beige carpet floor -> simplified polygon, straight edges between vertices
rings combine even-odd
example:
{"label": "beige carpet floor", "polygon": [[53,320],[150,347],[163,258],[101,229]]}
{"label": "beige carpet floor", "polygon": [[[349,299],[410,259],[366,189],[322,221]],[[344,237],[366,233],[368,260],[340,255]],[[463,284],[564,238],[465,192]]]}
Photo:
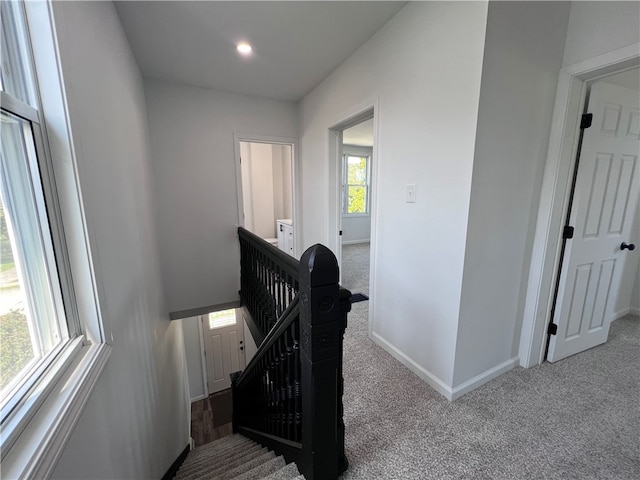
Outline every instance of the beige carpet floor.
{"label": "beige carpet floor", "polygon": [[[353,304],[346,333],[344,351],[346,451],[350,466],[342,479],[553,479],[566,480],[609,479],[630,480],[640,478],[640,318],[628,316],[612,323],[609,341],[604,345],[553,364],[548,363],[529,369],[516,368],[454,402],[448,401],[370,340],[367,333],[368,302]],[[343,251],[343,285],[355,292],[368,292],[368,248],[367,244],[346,246]]]}

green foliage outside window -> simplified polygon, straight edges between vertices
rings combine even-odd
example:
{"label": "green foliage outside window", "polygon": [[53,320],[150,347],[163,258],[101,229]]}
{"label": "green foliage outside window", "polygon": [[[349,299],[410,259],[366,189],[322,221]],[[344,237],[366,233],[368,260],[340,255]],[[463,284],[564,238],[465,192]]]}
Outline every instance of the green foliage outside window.
{"label": "green foliage outside window", "polygon": [[26,317],[23,309],[12,309],[7,313],[0,316],[0,347],[1,351],[0,360],[0,389],[3,388],[34,358],[31,340]]}
{"label": "green foliage outside window", "polygon": [[[27,320],[23,307],[17,307],[5,309],[4,301],[0,313],[0,389],[4,388],[34,357],[32,343]],[[16,269],[3,206],[0,200],[0,294],[5,300],[21,290],[17,277]]]}
{"label": "green foliage outside window", "polygon": [[352,214],[367,213],[367,157],[363,157],[347,156],[346,186],[346,196],[347,204],[346,213]]}

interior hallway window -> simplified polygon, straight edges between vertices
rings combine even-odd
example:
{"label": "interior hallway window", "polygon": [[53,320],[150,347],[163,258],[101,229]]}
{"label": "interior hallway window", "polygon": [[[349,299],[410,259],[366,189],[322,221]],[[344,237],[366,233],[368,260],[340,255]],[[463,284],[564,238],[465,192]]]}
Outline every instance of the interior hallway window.
{"label": "interior hallway window", "polygon": [[344,195],[343,204],[343,209],[345,214],[369,214],[369,156],[364,156],[344,155],[343,166],[343,191]]}

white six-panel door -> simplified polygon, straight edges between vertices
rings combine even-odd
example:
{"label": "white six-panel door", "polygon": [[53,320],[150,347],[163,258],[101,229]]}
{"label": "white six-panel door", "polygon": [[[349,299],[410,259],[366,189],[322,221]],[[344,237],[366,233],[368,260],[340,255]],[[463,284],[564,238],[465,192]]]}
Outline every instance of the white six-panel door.
{"label": "white six-panel door", "polygon": [[588,111],[593,114],[592,126],[585,130],[580,158],[570,225],[575,227],[574,238],[568,240],[562,268],[554,321],[557,326],[557,335],[551,335],[547,360],[552,362],[606,342],[618,292],[627,287],[620,284],[624,269],[637,265],[638,250],[621,249],[622,243],[639,245],[636,216],[638,212],[640,124],[640,98],[637,91],[599,82],[592,85]]}

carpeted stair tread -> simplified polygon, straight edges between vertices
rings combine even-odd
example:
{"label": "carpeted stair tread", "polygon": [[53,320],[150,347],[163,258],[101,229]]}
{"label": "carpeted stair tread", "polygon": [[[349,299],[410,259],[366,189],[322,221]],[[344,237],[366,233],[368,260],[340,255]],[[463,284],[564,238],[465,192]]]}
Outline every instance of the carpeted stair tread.
{"label": "carpeted stair tread", "polygon": [[[225,437],[214,442],[195,448],[190,455],[197,456],[202,455],[221,454],[226,451],[236,449],[246,445],[250,445],[256,442],[242,436]],[[229,441],[225,441],[228,437]]]}
{"label": "carpeted stair tread", "polygon": [[208,450],[227,446],[234,443],[252,441],[245,436],[238,434],[234,434],[229,436],[224,437],[194,448],[193,453],[202,450]]}
{"label": "carpeted stair tread", "polygon": [[289,463],[279,470],[263,478],[262,480],[292,480],[301,477],[304,479],[301,475],[295,463]]}
{"label": "carpeted stair tread", "polygon": [[267,449],[253,442],[248,448],[246,446],[243,450],[225,452],[223,456],[206,456],[193,459],[188,458],[178,472],[188,472],[205,468],[217,470],[223,468],[231,468],[236,466],[244,461],[248,460],[256,456],[267,452]]}
{"label": "carpeted stair tread", "polygon": [[257,443],[239,434],[236,434],[199,447],[191,451],[179,469],[174,479],[179,480],[305,480],[294,463],[286,464],[285,459]]}
{"label": "carpeted stair tread", "polygon": [[212,464],[208,468],[200,469],[204,477],[216,477],[222,475],[227,471],[246,464],[256,458],[261,457],[269,452],[267,448],[263,448],[258,445],[259,449],[255,450],[253,449],[245,455],[239,455],[235,457],[230,461]]}
{"label": "carpeted stair tread", "polygon": [[227,471],[252,460],[257,457],[261,456],[268,453],[268,449],[257,444],[253,444],[249,449],[237,452],[233,455],[225,458],[212,457],[201,460],[194,464],[190,464],[179,470],[177,479],[182,478],[182,476],[191,475],[195,473],[200,473],[205,476],[213,475],[213,476],[221,474]]}
{"label": "carpeted stair tread", "polygon": [[235,445],[244,445],[252,443],[252,440],[246,437],[242,436],[238,436],[234,435],[234,436],[222,438],[214,442],[203,445],[194,449],[194,453],[197,453],[207,451],[223,451],[232,447]]}
{"label": "carpeted stair tread", "polygon": [[205,450],[194,450],[189,457],[193,462],[199,459],[209,459],[213,457],[221,458],[225,458],[238,452],[249,448],[255,445],[255,442],[243,442],[241,443],[234,443],[225,447],[219,446],[218,448]]}
{"label": "carpeted stair tread", "polygon": [[271,451],[255,458],[241,465],[227,471],[215,478],[219,478],[221,480],[229,480],[233,479],[237,476],[250,470],[276,457],[275,453]]}
{"label": "carpeted stair tread", "polygon": [[251,443],[237,446],[233,448],[227,449],[221,452],[212,452],[204,453],[189,458],[189,463],[197,463],[203,461],[209,461],[214,458],[219,463],[230,460],[240,455],[262,447],[254,442]]}
{"label": "carpeted stair tread", "polygon": [[242,474],[233,477],[233,480],[254,480],[258,478],[262,479],[267,476],[280,470],[286,466],[286,462],[282,456],[272,458],[272,459],[264,463],[259,465],[248,471]]}

